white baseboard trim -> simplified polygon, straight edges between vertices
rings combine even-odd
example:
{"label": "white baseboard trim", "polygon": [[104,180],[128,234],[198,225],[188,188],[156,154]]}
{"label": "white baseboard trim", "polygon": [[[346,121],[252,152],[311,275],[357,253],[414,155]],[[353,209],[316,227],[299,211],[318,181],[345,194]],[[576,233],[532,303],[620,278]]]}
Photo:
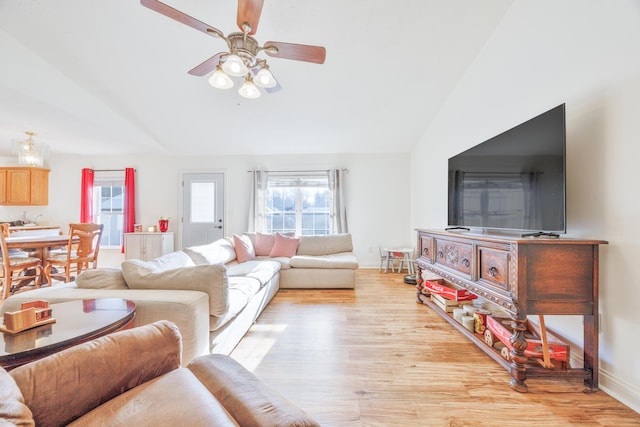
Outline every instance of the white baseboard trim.
{"label": "white baseboard trim", "polygon": [[603,369],[600,369],[599,376],[599,388],[614,398],[638,413],[640,413],[640,390],[632,385],[620,379],[615,377]]}
{"label": "white baseboard trim", "polygon": [[[640,414],[640,390],[632,385],[614,376],[610,373],[603,369],[599,369],[599,389],[630,408]],[[575,350],[572,345],[570,362],[571,366],[582,366],[583,364],[582,349],[576,348]]]}

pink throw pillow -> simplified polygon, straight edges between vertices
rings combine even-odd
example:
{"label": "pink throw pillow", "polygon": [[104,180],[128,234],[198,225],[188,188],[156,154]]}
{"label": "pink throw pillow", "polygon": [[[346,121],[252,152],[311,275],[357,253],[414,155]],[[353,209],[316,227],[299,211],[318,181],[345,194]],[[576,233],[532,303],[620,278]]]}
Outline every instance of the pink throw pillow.
{"label": "pink throw pillow", "polygon": [[258,256],[269,256],[273,247],[275,240],[275,236],[272,234],[264,234],[257,232],[255,236],[255,254]]}
{"label": "pink throw pillow", "polygon": [[291,257],[295,256],[300,240],[299,238],[286,236],[280,233],[276,233],[273,247],[270,253],[270,257]]}
{"label": "pink throw pillow", "polygon": [[233,235],[234,248],[236,252],[237,262],[243,262],[255,259],[255,251],[252,242],[248,236],[242,236],[234,234]]}

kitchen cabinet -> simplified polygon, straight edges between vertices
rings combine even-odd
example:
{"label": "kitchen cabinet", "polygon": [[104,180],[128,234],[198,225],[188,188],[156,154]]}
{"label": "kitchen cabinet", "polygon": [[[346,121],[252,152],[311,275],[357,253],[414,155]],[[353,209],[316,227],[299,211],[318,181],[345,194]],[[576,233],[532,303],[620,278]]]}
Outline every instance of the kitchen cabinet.
{"label": "kitchen cabinet", "polygon": [[139,259],[144,261],[148,261],[174,251],[174,232],[168,232],[160,233],[156,232],[137,232],[133,233],[124,233],[125,259]]}
{"label": "kitchen cabinet", "polygon": [[48,205],[48,183],[49,169],[15,166],[17,167],[0,167],[0,205],[11,206],[29,206],[27,205],[41,206]]}

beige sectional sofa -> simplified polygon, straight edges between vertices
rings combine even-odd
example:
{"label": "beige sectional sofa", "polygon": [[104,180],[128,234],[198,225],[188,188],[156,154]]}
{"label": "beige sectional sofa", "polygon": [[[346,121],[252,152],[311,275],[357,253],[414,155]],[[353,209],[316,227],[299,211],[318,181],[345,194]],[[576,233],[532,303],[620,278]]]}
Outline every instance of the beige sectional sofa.
{"label": "beige sectional sofa", "polygon": [[[301,237],[294,255],[290,257],[256,255],[246,260],[246,248],[241,249],[233,243],[241,238],[249,247],[256,238],[260,238],[256,232],[242,236],[221,239],[207,245],[186,248],[147,262],[136,260],[123,261],[121,268],[103,268],[85,271],[73,282],[16,294],[7,299],[0,312],[17,310],[22,302],[41,299],[54,303],[76,299],[123,298],[136,302],[135,324],[139,326],[161,320],[173,321],[181,331],[183,346],[183,361],[187,362],[200,355],[211,353],[229,354],[248,330],[281,287],[296,288],[353,288],[355,284],[355,269],[359,266],[352,250],[351,236],[347,234]],[[244,256],[238,261],[240,252]]]}
{"label": "beige sectional sofa", "polygon": [[[323,236],[302,236],[295,254],[291,257],[273,257],[256,255],[257,260],[274,259],[281,264],[280,288],[322,288],[348,288],[353,289],[355,285],[355,271],[358,266],[358,261],[353,252],[351,234],[338,234]],[[260,233],[245,233],[251,240],[254,245]]]}

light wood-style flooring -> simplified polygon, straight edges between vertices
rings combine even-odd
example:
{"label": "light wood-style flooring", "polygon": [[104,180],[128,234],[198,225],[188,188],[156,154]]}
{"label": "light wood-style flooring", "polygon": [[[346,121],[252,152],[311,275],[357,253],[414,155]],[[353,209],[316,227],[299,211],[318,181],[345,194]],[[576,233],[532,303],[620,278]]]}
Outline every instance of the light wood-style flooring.
{"label": "light wood-style flooring", "polygon": [[281,290],[231,355],[268,384],[304,409],[324,426],[632,426],[640,426],[640,415],[601,391],[587,394],[579,380],[529,379],[529,393],[524,394],[513,391],[508,384],[511,375],[429,308],[415,302],[415,287],[403,283],[401,275],[361,269],[357,271],[357,286],[355,290]]}

